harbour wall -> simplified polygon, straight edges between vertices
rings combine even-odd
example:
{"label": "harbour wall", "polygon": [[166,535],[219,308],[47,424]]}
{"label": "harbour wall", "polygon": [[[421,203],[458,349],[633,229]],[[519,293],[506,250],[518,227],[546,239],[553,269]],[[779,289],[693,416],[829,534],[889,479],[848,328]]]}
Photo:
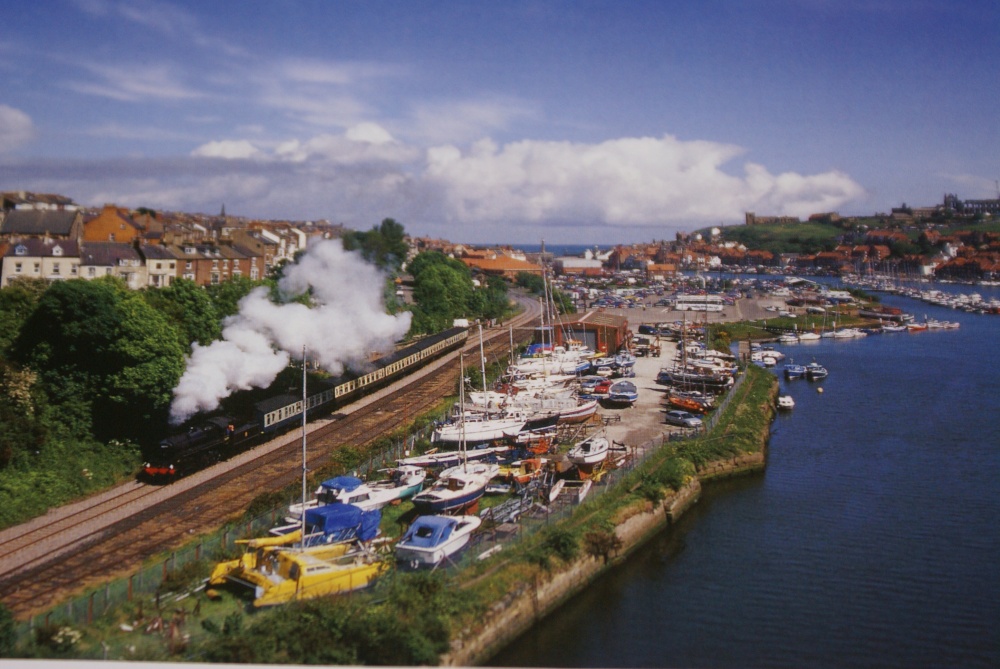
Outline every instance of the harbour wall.
{"label": "harbour wall", "polygon": [[443,666],[471,666],[485,661],[571,597],[581,591],[604,572],[623,562],[628,555],[676,520],[700,498],[703,482],[764,471],[766,463],[766,442],[760,451],[708,463],[683,487],[656,504],[648,503],[645,509],[631,516],[616,527],[615,533],[622,543],[621,550],[607,560],[587,555],[578,558],[557,572],[537,574],[534,581],[522,583],[494,604],[484,617],[477,631],[466,630],[453,640],[450,651],[440,658]]}

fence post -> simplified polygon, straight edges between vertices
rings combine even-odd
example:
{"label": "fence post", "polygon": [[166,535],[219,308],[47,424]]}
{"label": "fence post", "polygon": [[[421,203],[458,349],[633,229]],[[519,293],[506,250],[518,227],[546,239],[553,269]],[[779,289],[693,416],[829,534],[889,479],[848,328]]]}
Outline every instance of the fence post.
{"label": "fence post", "polygon": [[133,582],[134,574],[130,574],[128,578],[127,591],[127,601],[131,602],[133,597]]}
{"label": "fence post", "polygon": [[86,623],[88,626],[92,624],[93,620],[93,604],[94,600],[95,592],[91,592],[88,598],[88,603],[86,619]]}

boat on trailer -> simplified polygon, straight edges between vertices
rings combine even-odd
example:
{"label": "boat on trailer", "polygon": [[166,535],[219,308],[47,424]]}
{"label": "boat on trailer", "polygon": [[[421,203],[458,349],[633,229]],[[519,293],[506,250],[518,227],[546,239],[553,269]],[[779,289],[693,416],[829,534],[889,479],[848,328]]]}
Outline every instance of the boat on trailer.
{"label": "boat on trailer", "polygon": [[390,478],[382,481],[372,482],[363,482],[360,478],[349,476],[339,476],[323,481],[315,493],[315,498],[304,505],[300,503],[290,505],[286,520],[291,523],[300,519],[303,508],[315,508],[330,504],[352,504],[366,510],[379,509],[395,501],[411,497],[422,489],[427,475],[423,468],[410,465],[404,465],[390,471]]}
{"label": "boat on trailer", "polygon": [[436,567],[457,553],[469,543],[472,535],[482,524],[481,518],[473,515],[456,516],[438,515],[428,515],[417,518],[397,544],[395,551],[396,560],[413,568],[424,567]]}
{"label": "boat on trailer", "polygon": [[609,389],[606,403],[622,406],[630,406],[634,405],[638,398],[638,390],[635,384],[630,381],[624,380],[613,383]]}
{"label": "boat on trailer", "polygon": [[352,591],[366,587],[388,569],[388,564],[366,546],[378,533],[379,511],[365,511],[349,505],[336,504],[307,510],[305,524],[307,533],[304,542],[300,527],[276,528],[272,536],[243,541],[247,550],[239,559],[217,563],[209,579],[209,586],[219,586],[229,582],[248,587],[255,591],[253,604],[256,608]]}

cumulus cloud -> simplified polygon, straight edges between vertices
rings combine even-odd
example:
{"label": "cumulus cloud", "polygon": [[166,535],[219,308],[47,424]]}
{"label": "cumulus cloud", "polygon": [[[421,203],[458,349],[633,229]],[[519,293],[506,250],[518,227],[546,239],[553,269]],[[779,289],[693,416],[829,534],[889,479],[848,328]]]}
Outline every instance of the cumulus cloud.
{"label": "cumulus cloud", "polygon": [[489,140],[478,141],[467,152],[450,145],[428,150],[425,178],[441,187],[451,219],[486,222],[518,221],[539,223],[552,220],[607,224],[613,226],[644,226],[676,221],[738,220],[747,209],[794,215],[826,210],[863,194],[863,189],[846,175],[835,171],[809,176],[787,173],[775,176],[759,165],[747,163],[743,178],[728,174],[723,167],[744,152],[739,146],[705,141],[682,141],[668,134],[660,138],[624,138],[593,144],[525,140],[501,147]]}
{"label": "cumulus cloud", "polygon": [[35,132],[33,123],[30,117],[22,111],[4,104],[0,104],[0,152],[11,151],[25,144],[33,138]]}
{"label": "cumulus cloud", "polygon": [[262,155],[260,151],[250,142],[246,140],[224,140],[209,142],[198,147],[192,151],[191,156],[212,158],[235,159],[247,159],[256,157]]}

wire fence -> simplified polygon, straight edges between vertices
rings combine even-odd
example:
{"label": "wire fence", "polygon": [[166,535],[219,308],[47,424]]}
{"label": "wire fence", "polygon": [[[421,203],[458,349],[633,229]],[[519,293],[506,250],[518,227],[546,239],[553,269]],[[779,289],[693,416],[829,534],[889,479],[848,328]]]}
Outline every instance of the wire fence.
{"label": "wire fence", "polygon": [[[19,640],[25,640],[39,627],[87,627],[120,607],[131,604],[141,607],[145,601],[158,612],[176,606],[191,594],[187,591],[171,592],[170,587],[187,568],[205,560],[216,561],[230,557],[238,539],[264,535],[283,520],[288,505],[298,501],[291,496],[287,502],[251,519],[232,525],[143,567],[127,577],[109,582],[18,624],[17,629]],[[551,503],[540,503],[548,498],[539,490],[529,488],[522,496],[513,498],[502,511],[484,510],[490,521],[471,547],[453,564],[460,568],[501,551],[571,516],[579,504],[557,500]],[[627,447],[628,453],[619,467],[605,472],[590,486],[587,498],[597,498],[612,488],[667,442],[695,438],[712,429],[744,381],[746,374],[740,374],[702,429],[675,430],[640,445]],[[415,441],[428,438],[434,427],[432,423],[406,439],[396,440],[391,446],[354,468],[353,474],[366,477],[406,456]],[[196,638],[207,633],[196,626],[185,627],[188,637]],[[93,658],[102,659],[99,648],[93,652]]]}

